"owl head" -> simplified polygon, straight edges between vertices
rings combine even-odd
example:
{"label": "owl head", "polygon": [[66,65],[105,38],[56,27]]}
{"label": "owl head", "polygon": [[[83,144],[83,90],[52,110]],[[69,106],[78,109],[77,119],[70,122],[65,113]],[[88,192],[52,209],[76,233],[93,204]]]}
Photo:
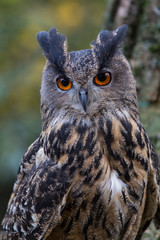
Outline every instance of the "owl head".
{"label": "owl head", "polygon": [[104,112],[110,114],[114,111],[123,110],[129,111],[134,101],[134,108],[137,108],[136,95],[136,88],[135,83],[130,66],[123,53],[122,49],[123,43],[127,28],[127,25],[123,25],[114,31],[104,30],[100,32],[95,42],[92,42],[90,49],[68,52],[67,49],[67,41],[64,35],[59,34],[57,30],[53,28],[48,32],[43,31],[37,34],[37,39],[47,60],[45,67],[43,71],[41,90],[41,104],[42,124],[44,128],[49,122],[57,117],[63,118],[67,116],[70,118],[76,118],[80,117],[85,118],[94,118],[95,116],[104,114]]}

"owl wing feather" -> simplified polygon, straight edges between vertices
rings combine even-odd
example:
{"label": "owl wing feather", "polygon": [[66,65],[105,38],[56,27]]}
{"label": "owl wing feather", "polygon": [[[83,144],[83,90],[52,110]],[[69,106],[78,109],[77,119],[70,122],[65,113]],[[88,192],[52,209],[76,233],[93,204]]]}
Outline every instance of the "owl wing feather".
{"label": "owl wing feather", "polygon": [[9,202],[7,211],[2,223],[2,230],[0,233],[0,239],[16,240],[25,239],[34,239],[36,240],[41,239],[45,239],[53,228],[60,222],[60,214],[62,210],[65,205],[66,199],[70,189],[70,185],[68,177],[65,173],[63,173],[57,164],[52,161],[44,154],[43,149],[40,145],[38,138],[30,147],[24,156],[20,165],[17,179]]}

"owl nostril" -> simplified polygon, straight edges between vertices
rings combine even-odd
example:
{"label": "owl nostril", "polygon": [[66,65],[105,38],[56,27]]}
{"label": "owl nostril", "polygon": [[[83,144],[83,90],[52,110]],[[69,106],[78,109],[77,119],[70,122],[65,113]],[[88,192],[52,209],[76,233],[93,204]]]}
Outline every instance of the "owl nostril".
{"label": "owl nostril", "polygon": [[80,101],[83,107],[84,111],[86,111],[88,99],[87,94],[88,96],[88,91],[83,89],[82,88],[79,92]]}
{"label": "owl nostril", "polygon": [[83,89],[82,88],[79,92],[79,94],[80,96],[84,94],[87,95],[88,95],[88,91]]}

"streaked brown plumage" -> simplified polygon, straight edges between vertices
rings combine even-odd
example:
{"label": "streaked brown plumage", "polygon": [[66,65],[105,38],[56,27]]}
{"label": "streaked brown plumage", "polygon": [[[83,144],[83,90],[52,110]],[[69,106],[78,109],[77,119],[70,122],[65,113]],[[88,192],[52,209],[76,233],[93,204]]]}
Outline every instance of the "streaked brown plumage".
{"label": "streaked brown plumage", "polygon": [[[7,211],[2,223],[2,228],[0,239],[20,239],[75,240],[102,240],[106,239],[117,240],[139,240],[153,218],[158,229],[160,225],[159,184],[159,164],[158,157],[154,148],[150,142],[141,123],[138,109],[135,82],[130,67],[121,50],[122,43],[126,32],[126,26],[124,25],[114,32],[101,31],[91,49],[67,53],[66,39],[53,28],[48,33],[44,32],[39,33],[38,40],[47,59],[43,74],[41,92],[42,134],[28,149],[21,162],[16,182],[9,202]],[[100,82],[96,82],[95,75]],[[105,83],[107,75],[109,81]]]}

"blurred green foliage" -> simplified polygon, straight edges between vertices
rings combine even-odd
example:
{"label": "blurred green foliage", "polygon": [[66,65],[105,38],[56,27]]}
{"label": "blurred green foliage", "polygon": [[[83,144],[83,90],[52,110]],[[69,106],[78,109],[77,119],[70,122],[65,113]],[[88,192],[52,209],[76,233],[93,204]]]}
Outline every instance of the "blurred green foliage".
{"label": "blurred green foliage", "polygon": [[18,166],[23,155],[27,148],[39,135],[41,130],[40,111],[40,93],[41,75],[45,62],[44,58],[36,40],[36,32],[43,30],[48,31],[52,26],[56,26],[60,32],[67,35],[69,47],[69,50],[75,50],[83,48],[88,48],[91,41],[97,37],[103,19],[104,11],[106,4],[106,0],[68,0],[41,0],[37,1],[25,0],[1,0],[0,3],[0,88],[0,175],[0,204],[1,208],[0,213],[0,221],[3,216],[12,188],[13,182],[16,176]]}

